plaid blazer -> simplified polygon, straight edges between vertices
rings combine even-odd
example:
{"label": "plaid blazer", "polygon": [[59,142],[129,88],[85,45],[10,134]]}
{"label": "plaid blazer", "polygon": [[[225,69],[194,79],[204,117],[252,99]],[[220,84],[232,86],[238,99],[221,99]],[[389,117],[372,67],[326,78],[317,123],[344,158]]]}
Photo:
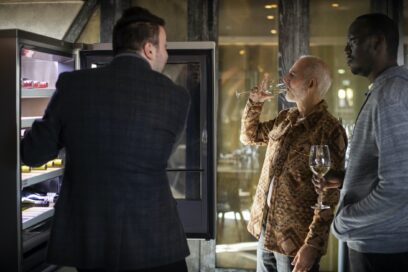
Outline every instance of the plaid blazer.
{"label": "plaid blazer", "polygon": [[[314,144],[325,144],[329,146],[331,161],[331,169],[339,172],[344,170],[344,163],[347,140],[346,134],[340,123],[327,111],[327,103],[323,101],[316,105],[311,113],[306,116],[304,120],[298,121],[299,112],[296,107],[281,111],[275,119],[264,122],[259,121],[263,103],[255,103],[249,100],[244,111],[242,119],[241,141],[247,144],[267,145],[265,159],[256,192],[248,227],[249,232],[258,239],[264,222],[265,224],[265,248],[289,256],[294,256],[303,244],[307,244],[317,249],[321,255],[325,253],[334,210],[339,199],[339,190],[329,190],[323,193],[323,203],[330,205],[331,209],[321,210],[314,210],[310,207],[317,201],[317,195],[311,182],[312,174],[308,164],[310,146]],[[272,178],[273,182],[270,207],[266,204]]]}
{"label": "plaid blazer", "polygon": [[56,156],[61,148],[66,148],[66,164],[60,196],[56,205],[47,258],[50,263],[87,269],[102,268],[110,270],[125,269],[138,269],[164,265],[184,259],[190,253],[174,199],[171,193],[165,169],[174,144],[183,129],[190,101],[190,97],[186,90],[176,85],[167,77],[152,70],[145,60],[137,56],[122,55],[116,57],[107,67],[63,73],[59,76],[56,91],[50,102],[42,119],[35,122],[22,141],[22,160],[29,165],[41,164]]}

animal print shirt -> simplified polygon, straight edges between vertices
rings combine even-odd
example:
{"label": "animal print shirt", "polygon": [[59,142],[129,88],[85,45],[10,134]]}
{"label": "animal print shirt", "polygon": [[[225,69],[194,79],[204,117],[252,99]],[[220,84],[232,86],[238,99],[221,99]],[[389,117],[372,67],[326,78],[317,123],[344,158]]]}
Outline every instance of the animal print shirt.
{"label": "animal print shirt", "polygon": [[[248,227],[249,232],[258,239],[263,225],[265,226],[265,249],[277,252],[289,256],[294,256],[303,244],[307,244],[317,249],[322,256],[326,251],[328,238],[334,211],[339,199],[339,192],[335,189],[331,189],[323,193],[323,203],[332,208],[324,210],[315,210],[310,207],[317,202],[317,194],[312,183],[312,173],[308,164],[310,147],[314,144],[325,144],[329,146],[331,161],[331,169],[339,172],[344,171],[344,162],[347,143],[346,133],[337,119],[328,112],[327,103],[323,100],[314,107],[313,111],[304,118],[300,119],[299,112],[296,107],[282,110],[275,119],[262,123],[259,119],[263,104],[262,102],[252,102],[249,98],[243,113],[240,139],[245,144],[267,145],[264,163],[255,195]],[[267,198],[270,190],[270,205],[267,204]]]}

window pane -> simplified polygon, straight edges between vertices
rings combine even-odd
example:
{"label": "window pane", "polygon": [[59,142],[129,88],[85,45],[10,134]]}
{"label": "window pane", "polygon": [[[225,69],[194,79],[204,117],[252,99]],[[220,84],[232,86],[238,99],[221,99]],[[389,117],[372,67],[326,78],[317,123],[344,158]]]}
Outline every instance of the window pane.
{"label": "window pane", "polygon": [[[325,98],[329,105],[330,112],[335,116],[342,119],[342,122],[350,139],[355,120],[362,104],[365,98],[364,94],[368,87],[368,83],[367,79],[362,77],[353,75],[350,71],[346,63],[344,51],[348,27],[356,17],[370,11],[370,0],[365,0],[359,1],[347,0],[338,2],[337,6],[330,2],[323,0],[310,0],[310,54],[319,56],[328,64],[331,69],[333,77],[333,83]],[[330,235],[327,253],[321,260],[320,266],[322,271],[337,271],[338,242],[334,236]]]}
{"label": "window pane", "polygon": [[201,74],[200,63],[196,62],[182,63],[172,63],[170,58],[163,73],[179,85],[185,87],[190,93],[191,101],[188,119],[185,130],[180,137],[178,144],[174,149],[173,153],[169,159],[168,164],[168,171],[167,173],[173,195],[176,199],[201,199],[201,185],[202,171],[201,152],[200,148],[201,138],[200,119],[202,111],[200,107],[200,97],[201,83],[199,75]]}
{"label": "window pane", "polygon": [[[359,1],[343,1],[333,8],[332,3],[322,0],[310,0],[310,31],[311,35],[310,42],[310,53],[320,57],[330,66],[333,76],[333,83],[326,97],[330,110],[334,116],[341,118],[345,126],[354,124],[355,119],[365,98],[365,93],[368,87],[368,80],[363,77],[353,75],[347,66],[344,51],[346,40],[347,30],[352,21],[358,16],[369,12],[369,0]],[[348,133],[352,131],[347,130]]]}
{"label": "window pane", "polygon": [[[217,224],[216,267],[242,269],[256,269],[256,239],[249,234],[246,228],[249,218],[249,214],[263,161],[265,151],[265,147],[244,146],[240,143],[239,138],[242,112],[245,106],[248,96],[244,94],[237,98],[236,91],[246,91],[255,86],[268,73],[273,80],[278,77],[277,17],[278,13],[276,1],[232,0],[220,0],[219,18],[219,62],[220,82],[218,130],[217,207]],[[277,113],[277,100],[274,99],[265,103],[261,119],[266,120],[273,118]],[[273,5],[273,8],[267,9],[264,5]]]}

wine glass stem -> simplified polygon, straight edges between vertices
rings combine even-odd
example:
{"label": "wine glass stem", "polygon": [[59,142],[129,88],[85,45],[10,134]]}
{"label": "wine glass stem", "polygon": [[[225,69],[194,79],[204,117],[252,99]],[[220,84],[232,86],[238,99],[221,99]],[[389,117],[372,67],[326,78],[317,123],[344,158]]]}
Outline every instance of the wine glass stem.
{"label": "wine glass stem", "polygon": [[321,191],[318,195],[318,203],[321,207],[323,204],[323,198],[322,200],[323,197]]}

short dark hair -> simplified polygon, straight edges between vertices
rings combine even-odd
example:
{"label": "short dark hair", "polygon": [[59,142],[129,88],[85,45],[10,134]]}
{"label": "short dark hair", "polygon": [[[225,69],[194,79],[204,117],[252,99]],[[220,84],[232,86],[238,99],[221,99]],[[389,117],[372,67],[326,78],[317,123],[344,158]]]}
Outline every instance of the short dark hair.
{"label": "short dark hair", "polygon": [[360,21],[366,29],[367,33],[377,35],[383,35],[386,41],[389,55],[393,57],[397,57],[398,53],[399,37],[399,30],[396,22],[386,15],[379,13],[372,13],[366,14],[360,16],[355,19],[355,22]]}
{"label": "short dark hair", "polygon": [[151,13],[146,9],[139,7],[132,7],[127,9],[123,12],[122,16],[116,23],[113,30],[112,45],[113,43],[113,51],[115,55],[122,52],[131,51],[140,51],[146,43],[150,42],[157,46],[158,43],[159,27],[165,25],[165,21],[161,18]]}

